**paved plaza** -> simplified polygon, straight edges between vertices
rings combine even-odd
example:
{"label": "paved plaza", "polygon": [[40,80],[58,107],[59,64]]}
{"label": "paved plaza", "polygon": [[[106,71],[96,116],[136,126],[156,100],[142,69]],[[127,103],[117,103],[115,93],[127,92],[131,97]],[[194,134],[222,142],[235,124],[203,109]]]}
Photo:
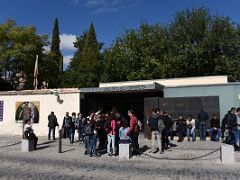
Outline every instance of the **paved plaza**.
{"label": "paved plaza", "polygon": [[13,179],[58,179],[62,179],[66,180],[71,179],[147,179],[207,179],[240,179],[240,152],[235,152],[236,163],[226,165],[221,163],[219,157],[220,153],[219,148],[222,143],[207,141],[203,142],[198,140],[195,142],[189,142],[185,141],[179,144],[176,139],[172,143],[172,148],[163,154],[153,154],[149,155],[151,141],[140,137],[140,149],[145,152],[138,157],[134,157],[129,160],[119,160],[117,156],[108,157],[106,153],[99,157],[91,157],[84,155],[84,146],[77,143],[70,145],[68,139],[63,139],[63,153],[58,153],[58,141],[48,141],[46,137],[39,137],[39,144],[36,151],[28,152],[21,152],[21,136],[0,136],[0,179],[4,179],[8,180]]}

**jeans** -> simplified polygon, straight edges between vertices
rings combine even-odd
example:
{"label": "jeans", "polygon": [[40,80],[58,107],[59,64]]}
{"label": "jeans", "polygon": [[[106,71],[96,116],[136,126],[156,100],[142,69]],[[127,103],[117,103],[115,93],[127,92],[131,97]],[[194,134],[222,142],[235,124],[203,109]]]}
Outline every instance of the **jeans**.
{"label": "jeans", "polygon": [[155,143],[157,142],[158,143],[159,151],[162,151],[162,146],[161,137],[162,137],[161,133],[160,133],[157,131],[152,131],[152,147],[151,148],[153,152],[156,151]]}
{"label": "jeans", "polygon": [[182,129],[178,129],[178,134],[179,140],[177,141],[182,141],[183,139],[183,130]]}
{"label": "jeans", "polygon": [[72,145],[74,141],[75,129],[74,128],[70,128],[69,131],[69,136],[70,142]]}
{"label": "jeans", "polygon": [[168,130],[166,130],[164,129],[161,134],[162,142],[163,147],[169,148],[168,147],[170,142],[168,136]]}
{"label": "jeans", "polygon": [[213,129],[215,128],[210,128],[210,136],[211,140],[219,141],[221,134],[221,129],[219,128],[216,130]]}
{"label": "jeans", "polygon": [[83,135],[83,128],[78,128],[78,140],[79,142],[84,140]]}
{"label": "jeans", "polygon": [[87,154],[91,155],[91,147],[93,136],[91,135],[86,135],[85,138],[85,149],[87,152]]}
{"label": "jeans", "polygon": [[108,141],[107,150],[108,154],[111,154],[111,149],[112,147],[113,153],[116,153],[115,148],[115,135],[108,135]]}
{"label": "jeans", "polygon": [[236,145],[236,144],[238,140],[238,133],[233,131],[229,131],[229,134],[226,138],[226,143],[232,145]]}
{"label": "jeans", "polygon": [[238,145],[240,148],[240,130],[238,130]]}
{"label": "jeans", "polygon": [[97,140],[97,134],[94,134],[90,140],[90,156],[92,154],[96,154],[96,150]]}
{"label": "jeans", "polygon": [[200,140],[206,140],[206,123],[204,122],[200,122],[199,132],[200,134]]}
{"label": "jeans", "polygon": [[52,132],[52,136],[54,141],[55,139],[55,128],[51,128],[49,127],[48,137],[49,141],[51,137],[51,130]]}
{"label": "jeans", "polygon": [[[195,141],[196,139],[196,132],[195,127],[193,130],[191,128],[187,128],[187,133],[186,131],[187,135],[188,141],[190,141],[190,136],[192,136],[192,141]],[[191,129],[192,131],[191,133]]]}
{"label": "jeans", "polygon": [[130,137],[131,137],[133,149],[133,155],[138,155],[139,153],[138,149],[139,150],[138,135],[140,134],[138,132],[134,132],[132,133],[131,133]]}

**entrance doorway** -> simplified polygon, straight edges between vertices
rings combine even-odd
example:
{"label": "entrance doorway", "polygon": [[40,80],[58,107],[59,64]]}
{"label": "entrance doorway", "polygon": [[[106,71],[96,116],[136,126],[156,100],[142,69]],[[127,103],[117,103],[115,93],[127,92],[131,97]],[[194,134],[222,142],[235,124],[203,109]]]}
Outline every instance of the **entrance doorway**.
{"label": "entrance doorway", "polygon": [[149,97],[155,97],[157,96],[162,97],[163,93],[161,92],[136,92],[134,93],[84,93],[84,98],[81,102],[81,112],[83,112],[85,116],[89,114],[89,112],[93,111],[97,111],[99,107],[100,108],[105,112],[110,111],[113,107],[117,109],[120,114],[122,114],[123,118],[128,118],[127,115],[127,111],[132,108],[135,112],[137,118],[143,123],[144,121],[144,98]]}

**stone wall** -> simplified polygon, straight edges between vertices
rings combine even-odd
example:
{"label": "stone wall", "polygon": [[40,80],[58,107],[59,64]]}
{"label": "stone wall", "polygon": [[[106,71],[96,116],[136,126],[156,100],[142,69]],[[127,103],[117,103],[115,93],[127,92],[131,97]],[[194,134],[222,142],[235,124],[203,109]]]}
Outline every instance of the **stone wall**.
{"label": "stone wall", "polygon": [[[16,108],[17,110],[16,103],[19,102],[39,102],[39,123],[34,123],[33,128],[35,132],[38,136],[47,136],[48,130],[48,116],[52,110],[55,114],[57,116],[58,122],[61,128],[64,115],[67,111],[71,114],[73,112],[79,113],[80,109],[80,94],[79,90],[70,90],[65,89],[61,90],[48,90],[26,91],[4,92],[0,92],[0,101],[3,101],[3,120],[0,124],[0,133],[5,135],[9,134],[16,135],[22,135],[22,123],[16,121]],[[58,134],[56,131],[56,137]],[[58,92],[57,94],[53,92]]]}

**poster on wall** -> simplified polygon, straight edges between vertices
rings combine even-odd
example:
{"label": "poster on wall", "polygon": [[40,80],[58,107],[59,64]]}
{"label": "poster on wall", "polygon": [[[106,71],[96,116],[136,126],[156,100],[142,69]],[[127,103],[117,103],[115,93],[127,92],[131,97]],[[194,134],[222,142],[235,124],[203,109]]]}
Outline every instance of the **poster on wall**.
{"label": "poster on wall", "polygon": [[39,123],[39,116],[40,106],[40,102],[38,101],[34,101],[32,102],[16,102],[16,111],[15,118],[16,122],[21,122],[29,119],[34,123]]}
{"label": "poster on wall", "polygon": [[2,101],[0,101],[0,122],[3,122],[3,108],[4,102]]}

